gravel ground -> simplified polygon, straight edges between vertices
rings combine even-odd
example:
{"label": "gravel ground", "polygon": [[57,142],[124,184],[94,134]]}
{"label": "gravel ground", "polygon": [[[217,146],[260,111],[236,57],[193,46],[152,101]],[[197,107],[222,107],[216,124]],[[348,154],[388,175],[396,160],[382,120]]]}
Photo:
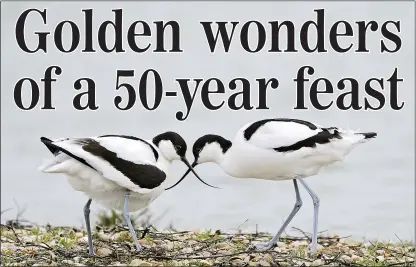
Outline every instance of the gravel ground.
{"label": "gravel ground", "polygon": [[[285,237],[267,252],[259,252],[253,251],[253,244],[270,240],[270,235],[261,233],[255,234],[238,233],[234,234],[223,233],[219,231],[191,232],[181,232],[170,230],[160,232],[152,228],[147,235],[139,241],[146,248],[138,253],[134,251],[134,245],[127,228],[116,226],[104,229],[97,226],[94,232],[94,246],[99,256],[92,258],[88,256],[88,250],[87,239],[85,230],[66,227],[54,227],[48,226],[42,227],[29,225],[23,226],[1,225],[1,266],[64,266],[107,265],[120,266],[124,265],[139,266],[285,266],[415,266],[415,245],[408,242],[399,241],[395,243],[366,242],[362,243],[350,239],[337,236],[323,236],[318,239],[319,247],[319,252],[315,256],[308,255],[309,234],[303,233],[305,237]],[[144,230],[139,228],[137,232],[139,238]]]}

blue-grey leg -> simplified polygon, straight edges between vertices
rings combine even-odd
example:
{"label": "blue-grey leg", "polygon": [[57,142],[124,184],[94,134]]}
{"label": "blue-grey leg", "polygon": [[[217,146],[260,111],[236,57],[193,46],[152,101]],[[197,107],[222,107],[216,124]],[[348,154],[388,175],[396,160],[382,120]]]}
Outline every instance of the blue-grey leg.
{"label": "blue-grey leg", "polygon": [[127,192],[125,196],[124,211],[124,215],[123,213],[126,222],[129,228],[130,232],[131,235],[136,245],[137,249],[137,251],[141,251],[142,250],[142,246],[140,245],[135,231],[131,223],[130,219],[130,215],[128,209],[128,203],[130,195],[130,192]]}
{"label": "blue-grey leg", "polygon": [[89,255],[91,256],[95,256],[94,250],[93,247],[92,236],[90,224],[90,217],[89,219],[90,211],[90,205],[92,201],[92,199],[89,199],[85,205],[84,208],[84,215],[86,224],[88,239],[89,251]]}
{"label": "blue-grey leg", "polygon": [[318,221],[318,217],[319,207],[320,201],[318,197],[309,187],[302,178],[299,178],[299,180],[305,188],[306,190],[310,195],[312,197],[314,209],[314,213],[313,232],[312,239],[311,252],[312,254],[316,253],[317,247],[317,233]]}
{"label": "blue-grey leg", "polygon": [[263,244],[256,245],[256,249],[263,251],[267,250],[274,246],[275,243],[278,242],[281,235],[290,222],[302,206],[302,201],[299,192],[298,185],[296,179],[293,179],[296,197],[296,202],[290,214],[281,227],[277,233],[272,239],[272,240],[267,243]]}

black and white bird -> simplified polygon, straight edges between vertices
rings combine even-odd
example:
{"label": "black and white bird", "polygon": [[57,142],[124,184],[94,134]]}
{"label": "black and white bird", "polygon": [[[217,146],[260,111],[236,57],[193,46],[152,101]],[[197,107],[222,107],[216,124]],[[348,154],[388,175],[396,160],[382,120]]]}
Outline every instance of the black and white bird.
{"label": "black and white bird", "polygon": [[[66,175],[70,184],[74,189],[85,193],[89,198],[84,208],[84,214],[88,236],[89,252],[90,256],[95,256],[94,252],[89,217],[91,200],[95,201],[110,209],[115,209],[123,211],[123,215],[139,252],[142,249],[130,220],[129,213],[145,208],[165,191],[167,174],[172,161],[180,160],[192,169],[185,156],[187,149],[186,143],[180,135],[174,132],[165,132],[155,137],[151,140],[144,140],[133,136],[117,135],[105,135],[96,137],[80,138],[67,138],[52,140],[41,136],[41,140],[55,157],[38,168],[45,173],[58,173]],[[206,183],[194,172],[201,182]]]}
{"label": "black and white bird", "polygon": [[[237,178],[251,178],[278,181],[293,179],[296,197],[296,202],[292,211],[280,229],[270,242],[256,246],[260,250],[268,250],[279,240],[280,236],[303,204],[299,193],[297,181],[301,183],[312,198],[314,209],[313,234],[312,238],[311,253],[315,253],[317,248],[317,236],[319,201],[318,197],[305,182],[304,178],[317,174],[321,168],[338,161],[342,161],[347,154],[357,145],[363,143],[378,135],[372,132],[364,133],[332,127],[325,128],[311,122],[295,119],[280,118],[260,120],[246,125],[239,130],[232,142],[220,136],[209,134],[201,137],[193,144],[193,152],[195,159],[192,168],[202,163],[211,162],[217,163],[227,175]],[[168,190],[181,182],[189,174],[190,168],[177,183],[165,190]]]}

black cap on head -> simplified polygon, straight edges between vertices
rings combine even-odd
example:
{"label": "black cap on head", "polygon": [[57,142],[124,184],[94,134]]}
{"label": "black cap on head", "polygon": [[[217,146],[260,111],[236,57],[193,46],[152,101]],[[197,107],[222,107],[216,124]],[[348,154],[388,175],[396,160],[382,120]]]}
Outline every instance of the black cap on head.
{"label": "black cap on head", "polygon": [[198,158],[199,152],[202,150],[205,145],[210,143],[217,142],[220,146],[222,148],[222,152],[224,153],[232,146],[232,142],[218,135],[210,134],[208,134],[201,137],[194,143],[192,152],[196,161]]}
{"label": "black cap on head", "polygon": [[177,133],[175,132],[169,131],[164,133],[160,134],[153,138],[153,142],[157,147],[162,140],[166,140],[171,141],[178,155],[184,158],[187,150],[187,145],[184,139]]}

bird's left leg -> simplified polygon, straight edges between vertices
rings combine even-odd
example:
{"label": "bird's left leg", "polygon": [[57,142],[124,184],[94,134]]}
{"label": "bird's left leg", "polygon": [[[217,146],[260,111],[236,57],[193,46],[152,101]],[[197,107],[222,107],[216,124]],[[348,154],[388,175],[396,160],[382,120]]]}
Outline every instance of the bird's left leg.
{"label": "bird's left leg", "polygon": [[130,219],[130,215],[128,209],[128,203],[130,195],[130,192],[128,191],[125,196],[124,211],[124,215],[123,213],[126,222],[129,228],[130,232],[131,235],[136,245],[137,249],[137,251],[141,251],[142,250],[142,246],[139,243],[137,236],[133,227]]}
{"label": "bird's left leg", "polygon": [[316,253],[317,247],[317,233],[318,221],[318,217],[319,207],[320,201],[318,197],[309,187],[302,178],[298,178],[298,179],[305,188],[306,190],[310,195],[312,197],[314,209],[314,213],[313,232],[311,249],[311,253],[314,254]]}
{"label": "bird's left leg", "polygon": [[270,242],[269,242],[265,244],[260,244],[255,247],[259,250],[264,251],[270,249],[279,239],[281,235],[287,226],[302,206],[302,202],[299,191],[298,186],[296,179],[293,179],[294,187],[295,188],[296,200],[295,204],[290,214],[281,227],[277,233]]}
{"label": "bird's left leg", "polygon": [[90,212],[90,207],[92,200],[93,199],[89,199],[85,205],[84,208],[84,216],[86,224],[88,240],[89,250],[89,256],[95,256],[94,249],[93,250],[92,234],[90,224],[90,216],[89,218]]}

